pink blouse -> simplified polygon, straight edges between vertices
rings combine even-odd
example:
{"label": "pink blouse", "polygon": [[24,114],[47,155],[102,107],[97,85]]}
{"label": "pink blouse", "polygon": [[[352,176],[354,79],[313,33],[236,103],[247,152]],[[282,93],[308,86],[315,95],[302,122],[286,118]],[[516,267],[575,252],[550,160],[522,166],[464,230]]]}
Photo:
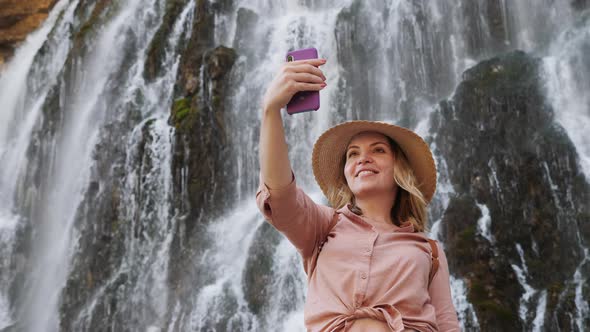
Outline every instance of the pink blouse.
{"label": "pink blouse", "polygon": [[406,328],[422,331],[460,331],[455,309],[451,300],[448,265],[445,254],[439,246],[439,267],[429,287],[429,275],[431,267],[431,249],[423,232],[414,232],[413,226],[409,223],[400,227],[393,225],[373,226],[362,217],[355,214],[345,207],[337,211],[327,206],[317,204],[299,188],[294,180],[286,188],[270,189],[262,182],[256,196],[257,204],[268,222],[287,237],[303,258],[304,269],[308,279],[308,290],[304,311],[305,326],[310,331],[347,331],[355,319],[370,318],[387,323],[392,332],[402,331]]}

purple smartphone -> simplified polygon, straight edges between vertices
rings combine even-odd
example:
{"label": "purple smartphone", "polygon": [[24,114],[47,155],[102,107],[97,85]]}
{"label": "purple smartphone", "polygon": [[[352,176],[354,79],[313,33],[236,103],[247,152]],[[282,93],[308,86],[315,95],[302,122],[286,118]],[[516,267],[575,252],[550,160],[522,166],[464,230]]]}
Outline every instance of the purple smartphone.
{"label": "purple smartphone", "polygon": [[[292,114],[310,111],[317,111],[320,106],[320,96],[319,91],[300,91],[293,95],[293,96],[287,105],[287,113]],[[287,61],[310,59],[318,58],[318,53],[316,48],[307,48],[288,52],[286,57]]]}

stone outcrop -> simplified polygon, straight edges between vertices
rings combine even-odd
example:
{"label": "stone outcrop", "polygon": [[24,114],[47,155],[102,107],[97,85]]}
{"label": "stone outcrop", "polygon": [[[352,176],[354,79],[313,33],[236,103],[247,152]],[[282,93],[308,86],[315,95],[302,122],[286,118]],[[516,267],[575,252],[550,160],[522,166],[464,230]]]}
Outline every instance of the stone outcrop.
{"label": "stone outcrop", "polygon": [[[213,245],[213,241],[207,234],[206,230],[209,223],[222,213],[228,202],[230,183],[231,179],[227,178],[228,168],[226,155],[229,149],[225,121],[225,102],[230,72],[237,58],[236,51],[227,47],[214,45],[214,14],[227,10],[231,3],[225,0],[212,5],[208,0],[198,0],[195,7],[193,23],[190,38],[182,51],[169,122],[175,129],[172,162],[172,174],[174,181],[174,192],[178,193],[173,206],[182,217],[175,229],[170,251],[169,280],[174,299],[182,304],[181,312],[190,312],[193,304],[186,302],[195,290],[212,281],[207,265],[200,262],[205,251]],[[155,61],[148,60],[147,66],[151,66],[146,71],[148,78],[155,76],[159,72],[157,51],[151,55]],[[204,323],[213,330],[225,331],[230,318]],[[234,307],[236,300],[228,289],[227,298],[219,302]],[[211,312],[232,314],[235,309],[224,308],[210,308]],[[169,7],[174,10],[175,4]]]}
{"label": "stone outcrop", "polygon": [[159,75],[164,68],[162,68],[162,64],[166,51],[166,41],[172,32],[174,27],[174,23],[179,17],[187,1],[185,0],[170,0],[166,2],[166,10],[163,18],[163,22],[153,38],[150,44],[145,64],[144,76],[149,80],[152,80]]}
{"label": "stone outcrop", "polygon": [[263,322],[265,311],[269,309],[270,302],[272,298],[272,291],[270,288],[273,283],[273,256],[282,237],[269,223],[265,222],[257,229],[255,236],[254,244],[249,250],[245,273],[243,278],[244,292],[251,312],[258,316]]}
{"label": "stone outcrop", "polygon": [[[188,302],[194,290],[211,281],[207,276],[207,266],[191,261],[199,259],[212,244],[205,231],[207,222],[222,211],[227,186],[224,180],[224,154],[227,148],[226,131],[224,120],[224,103],[227,80],[237,56],[234,49],[213,45],[214,13],[228,9],[230,2],[222,1],[213,6],[206,0],[198,0],[194,9],[192,30],[187,43],[180,46],[180,63],[174,91],[174,100],[170,107],[169,124],[175,128],[172,161],[173,190],[174,194],[173,207],[179,215],[171,245],[169,271],[170,303],[181,302],[182,310],[191,311],[194,305]],[[75,321],[84,302],[105,285],[105,293],[95,305],[92,320],[87,322],[88,326],[99,327],[106,319],[114,326],[146,326],[149,322],[132,321],[136,315],[125,312],[119,303],[122,294],[131,292],[139,277],[134,273],[115,274],[125,250],[125,244],[130,239],[151,230],[143,228],[158,221],[141,220],[136,223],[120,215],[121,205],[131,204],[123,200],[124,183],[119,182],[126,177],[120,168],[106,167],[110,161],[118,165],[125,164],[117,159],[125,156],[125,151],[118,151],[116,140],[130,131],[133,123],[137,123],[137,109],[133,108],[123,112],[130,117],[107,127],[97,149],[98,179],[120,179],[93,182],[80,212],[91,224],[102,225],[97,229],[91,229],[82,236],[86,239],[80,249],[88,254],[73,262],[74,270],[66,286],[64,303],[61,308],[63,330],[76,329]],[[162,25],[151,40],[144,69],[145,78],[150,81],[161,75],[164,56],[173,25],[188,1],[184,0],[167,0]],[[86,52],[86,42],[112,13],[111,0],[98,0],[87,19],[74,36],[78,52]],[[150,173],[154,167],[149,147],[154,141],[152,120],[147,120],[142,128],[140,142],[134,154],[128,157],[142,174]],[[148,194],[153,183],[147,183],[145,177],[140,177],[135,196],[139,200],[134,203],[146,210],[154,209],[158,202]],[[219,311],[235,312],[233,294],[228,293],[225,301],[229,307]],[[224,326],[214,325],[215,330],[224,330]],[[118,133],[109,137],[107,133]],[[122,72],[127,68],[124,62]]]}
{"label": "stone outcrop", "polygon": [[12,55],[15,49],[26,37],[29,33],[38,28],[45,19],[57,0],[31,0],[27,1],[11,0],[0,0],[0,66],[8,60]]}
{"label": "stone outcrop", "polygon": [[[432,137],[440,157],[444,158],[448,167],[449,180],[455,191],[443,216],[442,232],[451,271],[467,281],[468,299],[474,306],[481,330],[498,331],[531,330],[536,309],[544,290],[546,293],[546,312],[543,322],[547,330],[575,331],[575,285],[572,278],[583,258],[578,233],[587,242],[590,236],[587,226],[590,222],[590,189],[579,166],[576,150],[563,129],[555,122],[553,111],[546,100],[540,87],[539,60],[520,52],[514,52],[481,63],[466,72],[452,99],[442,102],[432,116]],[[526,283],[536,290],[526,305],[529,315],[523,320],[519,318],[520,301],[525,289],[521,286],[514,266],[526,270]],[[478,221],[483,215],[487,207],[491,221],[491,240],[478,229]],[[582,292],[587,299],[589,290],[586,285]]]}

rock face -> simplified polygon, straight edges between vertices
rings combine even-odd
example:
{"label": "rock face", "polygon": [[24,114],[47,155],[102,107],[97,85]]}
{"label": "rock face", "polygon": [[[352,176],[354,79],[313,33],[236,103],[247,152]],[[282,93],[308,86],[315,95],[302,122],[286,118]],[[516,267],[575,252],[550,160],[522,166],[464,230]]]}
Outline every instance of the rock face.
{"label": "rock face", "polygon": [[[172,170],[174,198],[172,204],[180,216],[175,228],[169,231],[174,233],[170,251],[169,273],[170,303],[180,302],[185,313],[193,309],[194,303],[188,303],[194,290],[211,281],[206,265],[192,262],[201,258],[212,242],[205,231],[208,221],[221,212],[227,197],[224,158],[227,148],[224,118],[224,100],[228,75],[237,57],[233,49],[213,44],[213,18],[216,12],[224,9],[221,2],[213,6],[206,0],[198,0],[193,12],[194,20],[188,41],[180,50],[180,63],[174,91],[174,101],[170,107],[169,124],[174,127],[172,159]],[[122,205],[133,203],[151,212],[160,202],[149,194],[155,184],[146,182],[145,176],[141,176],[134,197],[142,197],[136,202],[124,202],[121,191],[125,183],[105,181],[95,184],[100,190],[90,190],[85,199],[86,204],[81,211],[85,219],[102,226],[83,235],[86,240],[81,249],[84,254],[73,263],[75,272],[69,278],[61,308],[63,330],[77,329],[71,324],[80,313],[78,308],[100,287],[107,284],[106,293],[96,305],[89,326],[99,328],[106,321],[117,327],[146,327],[149,322],[132,320],[138,315],[126,312],[121,294],[131,294],[139,276],[132,273],[117,274],[111,267],[119,266],[127,243],[150,230],[148,225],[158,223],[146,220],[134,223],[119,214]],[[150,42],[143,76],[148,80],[153,80],[163,73],[163,60],[173,25],[188,1],[184,0],[167,0],[162,24]],[[130,157],[141,175],[151,173],[155,167],[149,147],[154,142],[153,121],[149,120],[142,126],[140,144]],[[106,167],[108,161],[118,164],[125,164],[116,159],[126,153],[107,148],[118,146],[108,136],[103,138],[105,143],[98,147],[100,157],[98,170],[100,179],[123,179],[125,174],[116,174],[122,169]],[[109,12],[108,0],[100,0],[93,9],[88,19],[75,37],[83,50],[84,40]],[[138,109],[125,110],[128,116],[123,123],[115,123],[105,131],[119,134],[111,136],[116,140],[138,120],[134,118]],[[235,310],[232,297],[228,294],[226,309],[211,308],[219,312],[227,311],[231,315]],[[219,331],[225,330],[226,321],[210,327]]]}
{"label": "rock face", "polygon": [[[369,114],[373,116],[399,118],[398,124],[413,128],[421,118],[425,104],[432,105],[449,94],[452,86],[452,67],[448,61],[452,58],[451,45],[445,42],[444,31],[450,28],[445,26],[438,30],[428,23],[433,20],[425,2],[416,1],[375,5],[366,2],[354,0],[350,6],[341,10],[336,18],[335,35],[338,62],[341,66],[342,72],[337,84],[337,92],[335,96],[337,113],[345,115],[337,121],[364,119]],[[382,22],[393,23],[388,29],[400,31],[399,38],[385,38],[375,33],[367,22]],[[403,11],[403,18],[390,20],[393,11]],[[389,67],[383,66],[384,61],[389,63]]]}
{"label": "rock face", "polygon": [[[590,220],[590,190],[578,165],[576,151],[563,129],[554,122],[553,111],[543,96],[540,86],[539,61],[521,52],[514,52],[479,64],[466,72],[452,99],[441,103],[439,109],[432,114],[433,139],[439,154],[448,164],[449,181],[455,189],[443,218],[442,234],[445,240],[450,269],[467,281],[468,299],[474,306],[482,330],[531,330],[536,309],[545,293],[546,305],[544,327],[550,330],[575,331],[575,284],[572,277],[584,258],[577,233],[587,242],[590,238],[588,227]],[[528,271],[525,282],[534,289],[533,295],[524,303],[521,299],[524,293],[523,280],[519,280],[518,270]],[[492,222],[489,236],[478,225],[488,210]],[[518,313],[523,304],[529,314],[522,320]],[[587,299],[590,291],[586,285],[582,292]],[[581,265],[582,271],[590,267]]]}
{"label": "rock face", "polygon": [[262,243],[259,245],[254,245],[250,248],[243,280],[245,296],[248,301],[249,308],[254,314],[259,316],[262,322],[266,310],[268,310],[272,296],[270,288],[273,278],[272,270],[273,264],[273,255],[281,239],[281,235],[268,223],[264,223],[256,232],[254,243]]}
{"label": "rock face", "polygon": [[23,41],[30,32],[38,28],[45,19],[57,0],[32,0],[28,1],[8,0],[0,0],[0,66],[12,56],[14,50],[22,40]]}
{"label": "rock face", "polygon": [[[170,262],[169,281],[176,300],[182,303],[183,307],[180,311],[188,313],[194,304],[186,302],[192,292],[212,280],[206,265],[197,263],[205,252],[213,243],[205,231],[209,221],[220,215],[227,204],[229,181],[226,177],[227,168],[225,155],[228,151],[226,126],[224,118],[226,91],[230,72],[237,57],[236,53],[233,49],[222,46],[214,47],[214,15],[226,9],[229,5],[226,1],[213,4],[206,0],[197,0],[195,8],[191,35],[181,57],[169,122],[175,128],[172,173],[174,180],[174,192],[180,193],[174,203],[176,208],[183,217],[175,230],[170,252]],[[221,301],[229,307],[209,309],[217,314],[223,313],[231,316],[234,310],[235,300],[228,294],[227,301]],[[226,331],[229,318],[205,324],[215,331]],[[154,67],[146,72],[158,73],[161,69]],[[173,4],[170,8],[173,15],[177,12]]]}

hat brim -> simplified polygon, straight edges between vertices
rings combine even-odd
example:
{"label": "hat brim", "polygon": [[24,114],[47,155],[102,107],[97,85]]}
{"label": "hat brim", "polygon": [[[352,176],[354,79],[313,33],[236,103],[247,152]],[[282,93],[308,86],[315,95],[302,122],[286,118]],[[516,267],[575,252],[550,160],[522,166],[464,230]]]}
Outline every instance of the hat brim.
{"label": "hat brim", "polygon": [[418,183],[418,188],[422,193],[427,203],[431,201],[436,188],[436,168],[432,153],[426,142],[418,135],[409,129],[383,122],[358,120],[341,123],[325,131],[318,139],[314,145],[312,156],[312,166],[316,181],[327,198],[329,189],[337,185],[339,176],[341,172],[341,162],[349,142],[356,135],[362,132],[378,132],[391,138],[398,144],[406,156]]}

